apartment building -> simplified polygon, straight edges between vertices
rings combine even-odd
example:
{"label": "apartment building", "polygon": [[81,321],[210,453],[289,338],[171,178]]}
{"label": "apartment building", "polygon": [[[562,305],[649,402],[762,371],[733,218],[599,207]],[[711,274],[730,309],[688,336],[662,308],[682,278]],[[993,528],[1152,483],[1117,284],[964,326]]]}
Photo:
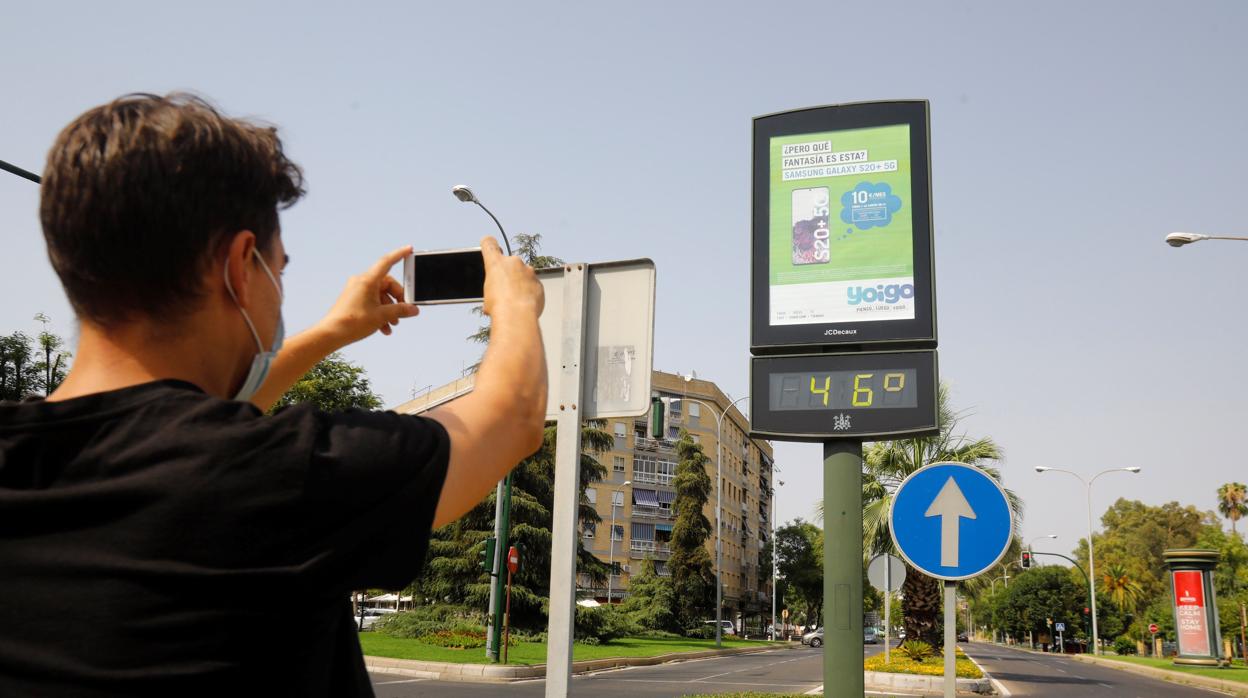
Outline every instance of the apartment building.
{"label": "apartment building", "polygon": [[[771,569],[760,569],[760,552],[771,537],[771,514],[774,504],[773,473],[774,458],[770,443],[748,437],[748,421],[713,382],[657,371],[652,374],[652,394],[669,399],[665,435],[648,435],[646,418],[608,420],[606,428],[614,437],[613,449],[597,456],[609,472],[605,479],[588,487],[587,494],[602,519],[602,524],[582,526],[583,546],[602,560],[620,565],[610,584],[610,601],[617,603],[627,595],[629,579],[647,556],[654,557],[659,574],[670,574],[667,565],[673,519],[671,505],[675,498],[673,483],[678,460],[675,448],[680,429],[686,429],[709,457],[707,469],[713,488],[704,512],[714,528],[716,517],[716,492],[717,424],[725,409],[729,411],[722,421],[722,506],[721,515],[723,596],[725,608],[748,616],[771,611]],[[593,585],[583,576],[578,581],[581,593],[607,603],[607,585]],[[714,561],[714,536],[707,543],[707,549]]]}

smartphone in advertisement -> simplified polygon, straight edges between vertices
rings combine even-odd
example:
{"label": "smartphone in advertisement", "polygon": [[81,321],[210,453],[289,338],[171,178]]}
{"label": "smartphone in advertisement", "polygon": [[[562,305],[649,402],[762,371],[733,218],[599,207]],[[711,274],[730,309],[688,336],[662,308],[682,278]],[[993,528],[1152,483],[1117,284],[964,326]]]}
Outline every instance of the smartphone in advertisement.
{"label": "smartphone in advertisement", "polygon": [[415,252],[404,259],[403,285],[405,302],[423,305],[482,302],[485,273],[482,250],[478,247],[452,250]]}
{"label": "smartphone in advertisement", "polygon": [[791,202],[792,244],[792,264],[797,265],[822,264],[830,262],[830,232],[828,228],[829,208],[829,189],[824,187],[793,189]]}

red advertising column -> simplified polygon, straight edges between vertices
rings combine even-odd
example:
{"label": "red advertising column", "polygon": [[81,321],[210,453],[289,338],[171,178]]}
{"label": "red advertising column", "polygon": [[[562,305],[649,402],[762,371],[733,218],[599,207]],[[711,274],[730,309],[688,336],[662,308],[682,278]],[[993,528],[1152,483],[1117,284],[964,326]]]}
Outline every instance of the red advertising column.
{"label": "red advertising column", "polygon": [[1212,574],[1221,554],[1216,550],[1180,549],[1163,551],[1163,556],[1170,570],[1178,655],[1174,660],[1176,664],[1215,665],[1222,664],[1220,632]]}
{"label": "red advertising column", "polygon": [[1195,570],[1172,571],[1172,581],[1176,621],[1177,639],[1180,655],[1209,656],[1211,652],[1204,588],[1204,572]]}

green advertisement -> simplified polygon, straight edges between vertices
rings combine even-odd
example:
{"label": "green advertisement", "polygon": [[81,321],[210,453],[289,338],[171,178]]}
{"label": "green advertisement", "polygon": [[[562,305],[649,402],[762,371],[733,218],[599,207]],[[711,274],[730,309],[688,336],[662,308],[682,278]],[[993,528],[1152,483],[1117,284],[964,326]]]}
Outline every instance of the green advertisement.
{"label": "green advertisement", "polygon": [[912,220],[910,128],[907,124],[777,137],[770,138],[769,275],[771,325],[777,325],[905,319],[914,319],[914,265]]}

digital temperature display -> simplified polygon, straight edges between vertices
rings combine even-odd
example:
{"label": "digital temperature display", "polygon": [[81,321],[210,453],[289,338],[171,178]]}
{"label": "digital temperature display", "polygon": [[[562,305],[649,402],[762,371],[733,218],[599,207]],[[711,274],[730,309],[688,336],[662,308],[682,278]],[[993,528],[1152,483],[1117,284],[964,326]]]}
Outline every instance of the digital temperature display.
{"label": "digital temperature display", "polygon": [[856,438],[914,436],[935,433],[938,427],[936,406],[937,366],[935,350],[903,351],[756,357],[752,359],[751,394],[751,433],[758,437],[785,440],[825,441],[829,438]]}
{"label": "digital temperature display", "polygon": [[865,371],[777,373],[770,375],[769,405],[772,410],[803,410],[881,408],[916,408],[918,395],[916,370],[910,369],[891,371]]}

